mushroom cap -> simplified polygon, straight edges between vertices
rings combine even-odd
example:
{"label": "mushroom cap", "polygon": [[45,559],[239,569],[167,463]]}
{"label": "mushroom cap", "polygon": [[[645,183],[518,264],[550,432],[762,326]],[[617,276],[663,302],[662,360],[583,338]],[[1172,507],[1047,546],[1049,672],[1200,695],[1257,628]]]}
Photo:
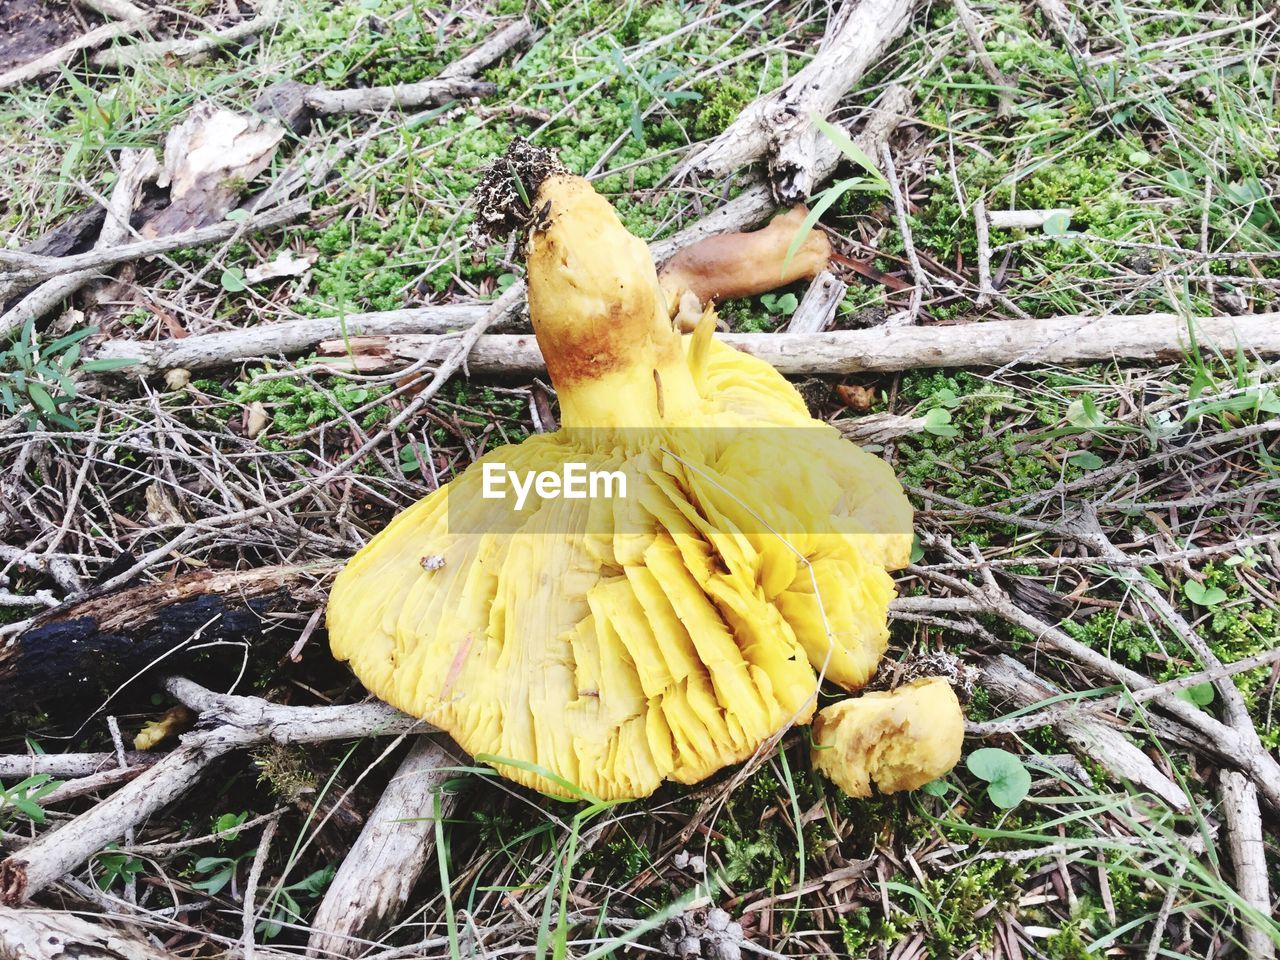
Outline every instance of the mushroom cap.
{"label": "mushroom cap", "polygon": [[[747,758],[788,725],[812,718],[820,675],[855,690],[873,673],[887,643],[886,610],[894,588],[885,568],[905,564],[911,541],[911,509],[889,466],[810,417],[800,396],[772,367],[711,340],[711,314],[695,334],[682,339],[663,315],[654,266],[607,205],[581,177],[551,176],[540,187],[533,206],[551,211],[530,242],[530,309],[561,403],[563,429],[491,451],[442,488],[400,514],[350,561],[335,581],[327,611],[331,648],[377,697],[450,733],[465,750],[511,779],[551,794],[616,799],[648,795],[667,779],[690,784]],[[486,464],[521,473],[561,471],[568,462],[627,475],[627,497],[619,499],[532,498],[523,511],[483,495]]]}
{"label": "mushroom cap", "polygon": [[882,794],[915,789],[949,772],[960,760],[965,721],[953,688],[943,678],[933,677],[910,682],[891,691],[866,693],[825,707],[813,724],[813,765],[849,794],[856,797],[871,797],[873,782]]}

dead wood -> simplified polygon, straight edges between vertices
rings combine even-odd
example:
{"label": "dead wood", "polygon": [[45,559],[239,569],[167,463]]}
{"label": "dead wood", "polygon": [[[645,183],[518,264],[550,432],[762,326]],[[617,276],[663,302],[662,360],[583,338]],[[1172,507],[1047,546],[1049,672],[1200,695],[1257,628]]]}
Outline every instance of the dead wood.
{"label": "dead wood", "polygon": [[166,683],[169,694],[201,715],[197,729],[183,736],[178,747],[103,802],[57,828],[46,833],[0,863],[0,900],[9,905],[20,904],[192,789],[208,771],[213,761],[233,750],[269,743],[305,744],[331,740],[432,731],[429,725],[380,703],[316,707],[281,706],[260,698],[217,694],[189,680],[176,677]]}
{"label": "dead wood", "polygon": [[1013,116],[1014,108],[1010,92],[1011,83],[995,65],[982,40],[982,30],[979,24],[978,16],[968,4],[967,0],[952,0],[954,8],[968,39],[976,59],[989,80],[997,90],[998,102],[997,116],[1003,119]]}
{"label": "dead wood", "polygon": [[822,44],[813,59],[782,87],[749,105],[723,133],[688,157],[675,172],[678,178],[695,171],[719,178],[766,156],[772,190],[782,203],[790,205],[808,198],[819,179],[816,173],[819,142],[824,140],[811,118],[814,114],[824,119],[907,27],[918,4],[912,0],[847,0],[833,17]]}
{"label": "dead wood", "polygon": [[339,867],[312,922],[308,957],[353,957],[363,954],[398,918],[420,876],[436,854],[436,832],[455,807],[459,794],[443,790],[444,783],[456,774],[450,769],[461,762],[455,748],[426,735],[417,738],[366,821],[365,827]]}
{"label": "dead wood", "polygon": [[[37,774],[46,774],[59,779],[83,778],[116,768],[119,762],[115,753],[64,753],[60,754],[16,754],[0,755],[0,781],[25,778]],[[128,751],[125,755],[125,762],[131,766],[147,765],[158,759],[158,755],[141,751]]]}
{"label": "dead wood", "polygon": [[[1054,728],[1078,755],[1099,764],[1121,783],[1131,783],[1156,795],[1173,809],[1186,812],[1190,807],[1189,800],[1177,784],[1160,771],[1145,753],[1132,743],[1125,734],[1098,717],[1078,714],[1060,714],[1051,722]],[[1012,658],[1002,654],[981,663],[981,685],[1022,706],[1028,706],[1058,696],[1061,691]]]}
{"label": "dead wood", "polygon": [[[719,340],[766,361],[785,375],[891,372],[917,368],[982,367],[1029,362],[1040,364],[1072,364],[1119,358],[1154,361],[1178,360],[1190,347],[1185,317],[1164,313],[1123,316],[1072,316],[1043,319],[996,321],[956,325],[884,327],[809,335],[785,334],[724,334]],[[320,344],[321,352],[336,358],[351,355],[358,370],[392,371],[413,363],[440,359],[456,341],[446,336],[404,335],[328,341]],[[1280,357],[1280,313],[1197,318],[1194,322],[1197,341],[1234,353],[1238,344],[1247,356]],[[536,339],[531,335],[490,335],[479,337],[466,362],[471,372],[529,375],[545,369]]]}
{"label": "dead wood", "polygon": [[309,566],[267,567],[245,571],[203,571],[181,576],[175,580],[117,591],[60,606],[36,617],[30,626],[0,649],[0,701],[12,708],[54,707],[60,702],[84,704],[91,697],[100,697],[153,664],[172,672],[191,641],[261,644],[263,627],[272,615],[323,603],[327,579],[337,565],[322,564]]}
{"label": "dead wood", "polygon": [[[1263,918],[1273,917],[1268,875],[1265,844],[1256,786],[1237,771],[1224,770],[1219,779],[1221,806],[1227,829],[1227,843],[1239,895]],[[1242,936],[1246,954],[1252,960],[1273,960],[1276,955],[1276,945],[1267,929],[1258,922],[1258,918],[1246,915],[1241,918]]]}
{"label": "dead wood", "polygon": [[95,54],[92,59],[95,65],[117,67],[135,66],[146,61],[163,57],[171,57],[197,64],[215,50],[249,39],[273,27],[282,17],[285,5],[283,0],[262,0],[257,13],[252,17],[220,30],[203,33],[193,37],[142,42],[122,47],[103,50]]}
{"label": "dead wood", "polygon": [[220,366],[252,358],[295,354],[311,350],[323,340],[353,336],[423,333],[444,333],[466,328],[484,314],[488,304],[448,304],[326,318],[305,319],[175,339],[149,342],[120,339],[107,341],[95,348],[94,357],[136,361],[126,370],[130,375],[150,376],[175,368],[194,370]]}
{"label": "dead wood", "polygon": [[789,334],[819,334],[829,326],[847,291],[847,285],[825,269],[813,279],[791,317],[786,329]]}
{"label": "dead wood", "polygon": [[460,98],[486,96],[496,92],[496,85],[474,79],[474,75],[497,60],[512,48],[532,38],[532,26],[523,17],[498,30],[464,57],[447,67],[435,78],[415,83],[331,91],[314,88],[307,93],[305,99],[308,106],[321,115],[360,112],[377,112],[393,109],[417,108]]}
{"label": "dead wood", "polygon": [[0,960],[175,960],[175,955],[158,949],[140,937],[104,923],[93,923],[68,912],[33,909],[16,909],[0,906]]}
{"label": "dead wood", "polygon": [[1071,208],[1049,208],[1047,209],[1021,210],[1001,210],[987,211],[987,220],[991,226],[1000,229],[1014,229],[1035,230],[1040,229],[1054,217],[1062,217],[1069,220],[1075,211]]}

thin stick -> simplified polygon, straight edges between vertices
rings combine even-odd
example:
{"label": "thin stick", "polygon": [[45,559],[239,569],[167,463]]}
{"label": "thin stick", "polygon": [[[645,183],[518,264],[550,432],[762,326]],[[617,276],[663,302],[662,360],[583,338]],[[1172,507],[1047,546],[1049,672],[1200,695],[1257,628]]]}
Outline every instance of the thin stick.
{"label": "thin stick", "polygon": [[995,65],[983,43],[976,13],[969,6],[966,0],[953,0],[953,6],[970,43],[971,48],[983,71],[991,82],[997,88],[998,104],[997,117],[1004,118],[1012,116],[1014,111],[1008,80]]}
{"label": "thin stick", "polygon": [[379,112],[394,108],[416,108],[459,98],[491,95],[496,89],[495,85],[475,80],[474,75],[497,60],[512,48],[529,40],[534,35],[528,19],[521,18],[496,31],[468,54],[444,69],[436,78],[409,84],[332,91],[313,89],[304,96],[306,104],[320,114],[363,112]]}
{"label": "thin stick", "polygon": [[906,324],[917,325],[923,296],[929,285],[927,276],[922,269],[918,255],[914,245],[908,214],[907,203],[898,181],[898,177],[891,150],[886,142],[881,149],[881,158],[885,167],[884,174],[888,181],[892,196],[896,221],[912,273],[913,284]]}
{"label": "thin stick", "polygon": [[242,909],[242,953],[244,960],[254,960],[256,944],[254,935],[257,917],[254,901],[274,836],[279,826],[279,818],[268,821],[260,838],[246,883]]}
{"label": "thin stick", "polygon": [[978,288],[978,295],[975,302],[980,309],[989,305],[996,292],[992,282],[991,269],[991,253],[988,215],[984,198],[979,196],[974,200],[973,211],[977,246]]}

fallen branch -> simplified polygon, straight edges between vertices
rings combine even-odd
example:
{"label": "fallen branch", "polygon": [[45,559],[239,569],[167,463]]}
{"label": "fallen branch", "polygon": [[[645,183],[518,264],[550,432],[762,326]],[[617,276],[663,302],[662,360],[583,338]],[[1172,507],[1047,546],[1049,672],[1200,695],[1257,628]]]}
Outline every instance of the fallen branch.
{"label": "fallen branch", "polygon": [[[922,368],[995,366],[1021,360],[1030,344],[1043,344],[1032,359],[1039,364],[1071,364],[1118,358],[1157,361],[1177,360],[1190,348],[1186,319],[1176,314],[1147,314],[1124,316],[1071,316],[1043,319],[996,321],[956,325],[884,327],[809,335],[779,334],[726,334],[719,337],[725,343],[768,362],[785,375],[889,372]],[[404,335],[323,342],[319,350],[335,358],[353,355],[359,370],[388,372],[416,362],[438,360],[457,340],[448,336]],[[1193,325],[1201,348],[1215,344],[1230,355],[1239,347],[1247,356],[1280,357],[1280,313],[1198,318]],[[529,375],[545,370],[537,343],[533,335],[489,335],[478,338],[467,363],[472,372]]]}
{"label": "fallen branch", "polygon": [[807,199],[818,179],[816,173],[820,135],[811,118],[815,115],[825,119],[864,74],[905,30],[918,4],[912,0],[847,0],[829,25],[826,37],[812,60],[779,89],[747,106],[722,134],[693,153],[680,166],[674,176],[682,177],[696,170],[718,178],[767,156],[772,189],[779,200],[788,205]]}
{"label": "fallen branch", "polygon": [[[59,779],[83,778],[116,768],[118,759],[115,753],[80,753],[42,754],[16,754],[0,755],[0,781],[25,778],[37,774],[46,774]],[[149,764],[158,760],[160,755],[141,751],[131,751],[125,753],[125,761],[131,766]]]}
{"label": "fallen branch", "polygon": [[474,79],[475,74],[503,56],[507,51],[531,38],[532,28],[529,22],[522,18],[498,30],[464,57],[447,67],[435,78],[415,83],[332,91],[316,88],[306,92],[305,103],[321,115],[358,112],[379,112],[394,108],[416,108],[435,104],[458,98],[486,96],[496,91],[495,85]]}
{"label": "fallen branch", "polygon": [[181,738],[180,745],[141,775],[101,803],[58,828],[49,831],[0,863],[0,900],[9,905],[20,904],[190,790],[204,776],[213,761],[231,751],[271,742],[293,744],[429,731],[433,728],[382,703],[316,707],[293,707],[274,704],[260,698],[216,694],[184,678],[171,678],[166,685],[172,696],[201,715],[199,728]]}
{"label": "fallen branch", "polygon": [[[1051,721],[1055,731],[1081,756],[1099,764],[1120,782],[1132,783],[1158,796],[1173,809],[1183,813],[1190,809],[1189,800],[1177,784],[1160,771],[1146,754],[1131,742],[1126,735],[1096,716],[1063,713]],[[1001,654],[982,663],[982,685],[1021,706],[1028,706],[1060,695],[1061,691],[1010,657]]]}
{"label": "fallen branch", "polygon": [[[142,186],[157,175],[159,167],[154,154],[148,150],[129,150],[121,152],[120,173],[107,205],[106,215],[94,250],[106,250],[121,244],[128,235],[130,215],[138,201]],[[38,319],[97,275],[96,269],[85,269],[51,279],[27,294],[20,302],[0,317],[0,344],[29,321]]]}
{"label": "fallen branch", "polygon": [[146,61],[166,57],[172,57],[196,64],[211,52],[257,35],[274,26],[283,17],[284,7],[283,0],[264,0],[256,15],[224,29],[201,34],[195,37],[144,42],[100,51],[91,58],[95,65],[113,67],[135,66]]}
{"label": "fallen branch", "polygon": [[426,735],[418,737],[370,814],[361,833],[337,871],[312,921],[307,956],[331,958],[362,956],[373,941],[396,921],[423,871],[436,854],[437,824],[450,816],[459,795],[442,790],[460,759],[447,747]]}
{"label": "fallen branch", "polygon": [[160,341],[108,340],[94,350],[94,357],[134,362],[127,370],[131,375],[149,376],[176,368],[192,370],[212,368],[252,358],[295,354],[311,350],[323,340],[353,336],[376,336],[451,332],[469,326],[484,314],[488,304],[452,304],[325,318],[312,318]]}
{"label": "fallen branch", "polygon": [[1086,38],[1085,28],[1070,10],[1064,0],[1034,0],[1048,23],[1057,31],[1072,50],[1080,46]]}
{"label": "fallen branch", "polygon": [[238,221],[223,221],[192,229],[153,238],[94,249],[80,254],[64,256],[51,256],[20,251],[0,250],[0,282],[26,284],[81,271],[98,271],[120,263],[226,240],[238,234],[268,230],[288,223],[311,210],[309,201],[298,198],[261,212],[255,212]]}
{"label": "fallen branch", "polygon": [[109,694],[115,686],[162,662],[166,671],[172,671],[178,663],[170,659],[199,638],[199,642],[261,643],[264,622],[272,612],[323,603],[325,579],[336,570],[336,563],[307,566],[276,566],[243,571],[200,571],[166,582],[145,585],[62,605],[37,616],[30,626],[0,648],[0,701],[15,707],[68,702],[83,704],[87,697]]}
{"label": "fallen branch", "polygon": [[1253,960],[1275,960],[1276,946],[1273,936],[1261,923],[1274,916],[1270,897],[1265,844],[1256,787],[1239,772],[1224,769],[1219,778],[1221,805],[1227,830],[1227,843],[1239,895],[1260,915],[1256,918],[1246,915],[1241,917],[1242,937],[1246,955]]}
{"label": "fallen branch", "polygon": [[176,960],[175,955],[158,949],[139,937],[105,924],[91,922],[68,912],[31,909],[21,910],[0,906],[0,960],[144,960]]}

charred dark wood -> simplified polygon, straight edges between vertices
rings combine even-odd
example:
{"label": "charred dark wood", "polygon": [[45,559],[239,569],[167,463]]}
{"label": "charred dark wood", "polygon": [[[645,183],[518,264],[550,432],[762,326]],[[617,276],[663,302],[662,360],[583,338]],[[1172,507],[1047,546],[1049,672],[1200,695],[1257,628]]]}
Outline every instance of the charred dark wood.
{"label": "charred dark wood", "polygon": [[104,696],[132,677],[145,673],[150,665],[163,664],[166,673],[201,660],[202,651],[190,651],[193,646],[215,651],[225,660],[225,648],[209,647],[215,641],[252,644],[254,651],[281,654],[288,638],[282,638],[279,652],[263,646],[262,635],[272,617],[304,610],[323,602],[329,576],[337,568],[333,565],[267,567],[244,571],[201,571],[166,582],[119,590],[56,607],[38,617],[32,625],[0,649],[0,700],[11,708],[56,710],[60,702],[82,707],[86,696]]}

